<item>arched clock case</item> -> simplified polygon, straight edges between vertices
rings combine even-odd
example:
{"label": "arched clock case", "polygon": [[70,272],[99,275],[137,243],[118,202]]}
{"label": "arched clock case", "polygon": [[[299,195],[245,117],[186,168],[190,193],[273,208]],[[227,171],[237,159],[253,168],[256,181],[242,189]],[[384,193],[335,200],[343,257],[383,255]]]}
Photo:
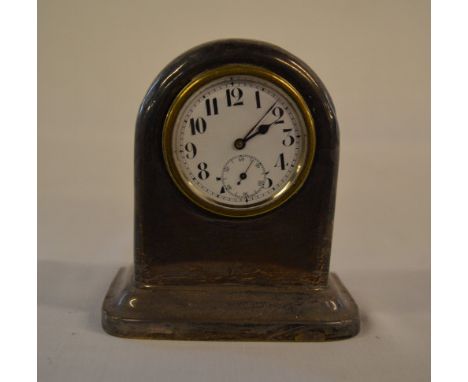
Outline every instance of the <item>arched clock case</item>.
{"label": "arched clock case", "polygon": [[139,338],[209,340],[273,340],[306,341],[338,339],[354,336],[359,330],[359,314],[356,304],[337,276],[329,272],[339,155],[339,131],[334,106],[325,87],[317,76],[305,63],[284,50],[270,44],[247,40],[221,40],[195,47],[172,61],[156,78],[144,98],[138,114],[135,139],[135,185],[134,266],[120,269],[103,301],[102,326],[109,333],[117,336]]}

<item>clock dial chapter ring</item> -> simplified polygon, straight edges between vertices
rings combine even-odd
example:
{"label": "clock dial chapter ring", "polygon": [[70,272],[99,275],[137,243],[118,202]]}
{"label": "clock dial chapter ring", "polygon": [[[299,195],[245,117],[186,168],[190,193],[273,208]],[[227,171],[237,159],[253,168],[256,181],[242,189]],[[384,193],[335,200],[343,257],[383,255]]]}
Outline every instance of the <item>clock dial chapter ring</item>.
{"label": "clock dial chapter ring", "polygon": [[[217,214],[232,217],[247,217],[262,214],[272,210],[282,204],[298,191],[307,177],[313,162],[315,150],[315,130],[312,116],[303,98],[292,85],[273,72],[256,66],[236,64],[225,66],[202,73],[188,84],[174,100],[166,118],[163,130],[163,153],[167,169],[174,182],[183,194],[200,207]],[[252,167],[235,175],[225,171],[226,167],[239,166],[244,161]],[[230,127],[228,118],[237,118],[241,121]],[[251,113],[246,116],[241,113],[242,109]]]}

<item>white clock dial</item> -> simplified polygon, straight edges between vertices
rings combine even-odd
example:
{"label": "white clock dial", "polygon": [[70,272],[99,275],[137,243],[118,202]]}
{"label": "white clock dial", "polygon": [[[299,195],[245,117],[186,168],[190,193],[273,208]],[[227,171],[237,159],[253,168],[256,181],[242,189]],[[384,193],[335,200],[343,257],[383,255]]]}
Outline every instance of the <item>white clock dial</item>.
{"label": "white clock dial", "polygon": [[180,108],[173,124],[170,137],[171,159],[178,177],[186,186],[186,190],[205,202],[229,210],[245,210],[252,209],[272,203],[294,183],[303,167],[309,150],[310,134],[300,109],[289,94],[279,86],[265,79],[250,75],[234,74],[215,79],[201,86],[188,97]]}

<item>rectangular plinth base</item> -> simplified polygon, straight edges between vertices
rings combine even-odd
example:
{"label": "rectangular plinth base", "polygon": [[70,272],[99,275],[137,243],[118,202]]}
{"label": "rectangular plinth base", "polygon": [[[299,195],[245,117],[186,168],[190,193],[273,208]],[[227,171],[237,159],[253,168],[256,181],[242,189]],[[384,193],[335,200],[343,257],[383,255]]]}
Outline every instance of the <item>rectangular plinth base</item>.
{"label": "rectangular plinth base", "polygon": [[358,333],[360,324],[358,309],[352,297],[335,274],[330,275],[328,287],[319,289],[305,286],[277,287],[226,285],[158,286],[143,288],[135,287],[133,279],[133,268],[121,268],[112,283],[103,303],[102,324],[107,333],[120,337],[189,340],[239,340],[262,341],[323,341],[352,337]]}

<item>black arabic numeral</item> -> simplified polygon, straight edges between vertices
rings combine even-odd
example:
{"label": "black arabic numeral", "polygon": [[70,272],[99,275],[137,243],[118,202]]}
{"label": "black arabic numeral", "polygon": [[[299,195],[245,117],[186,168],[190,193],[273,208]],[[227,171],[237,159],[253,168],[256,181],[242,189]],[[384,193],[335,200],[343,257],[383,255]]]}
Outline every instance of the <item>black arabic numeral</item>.
{"label": "black arabic numeral", "polygon": [[258,90],[255,92],[256,106],[257,108],[261,108],[260,96],[260,92]]}
{"label": "black arabic numeral", "polygon": [[285,162],[284,155],[282,152],[278,157],[278,158],[274,166],[275,167],[279,167],[282,169],[280,170],[285,170],[285,169],[288,164]]}
{"label": "black arabic numeral", "polygon": [[239,88],[234,88],[230,89],[226,89],[227,107],[243,105],[242,96],[243,98],[243,93],[241,89]]}
{"label": "black arabic numeral", "polygon": [[188,159],[192,159],[196,157],[197,151],[196,145],[190,142],[185,145],[185,151],[187,152],[186,157]]}
{"label": "black arabic numeral", "polygon": [[206,99],[205,104],[206,108],[206,112],[207,116],[216,115],[218,114],[218,106],[217,99],[216,97],[211,99]]}
{"label": "black arabic numeral", "polygon": [[[266,176],[265,181],[261,181],[263,182],[263,187],[267,189],[271,187],[272,187],[273,183],[272,179],[268,177],[267,178]],[[269,173],[269,171],[264,174],[266,175],[270,174]]]}
{"label": "black arabic numeral", "polygon": [[281,119],[284,114],[284,110],[281,107],[277,106],[273,108],[272,113],[277,118],[275,122],[275,124],[280,124],[284,123],[284,120]]}
{"label": "black arabic numeral", "polygon": [[289,133],[293,130],[291,129],[283,129],[283,132],[286,132],[287,134],[286,138],[282,140],[283,145],[288,147],[294,144],[295,140],[294,136],[293,136]]}
{"label": "black arabic numeral", "polygon": [[197,167],[200,170],[198,174],[198,178],[202,180],[206,180],[210,175],[210,174],[207,170],[208,165],[204,162],[200,162]]}
{"label": "black arabic numeral", "polygon": [[207,126],[207,124],[204,118],[198,117],[200,118],[195,118],[197,119],[191,118],[190,121],[191,131],[192,135],[201,134],[205,133]]}

